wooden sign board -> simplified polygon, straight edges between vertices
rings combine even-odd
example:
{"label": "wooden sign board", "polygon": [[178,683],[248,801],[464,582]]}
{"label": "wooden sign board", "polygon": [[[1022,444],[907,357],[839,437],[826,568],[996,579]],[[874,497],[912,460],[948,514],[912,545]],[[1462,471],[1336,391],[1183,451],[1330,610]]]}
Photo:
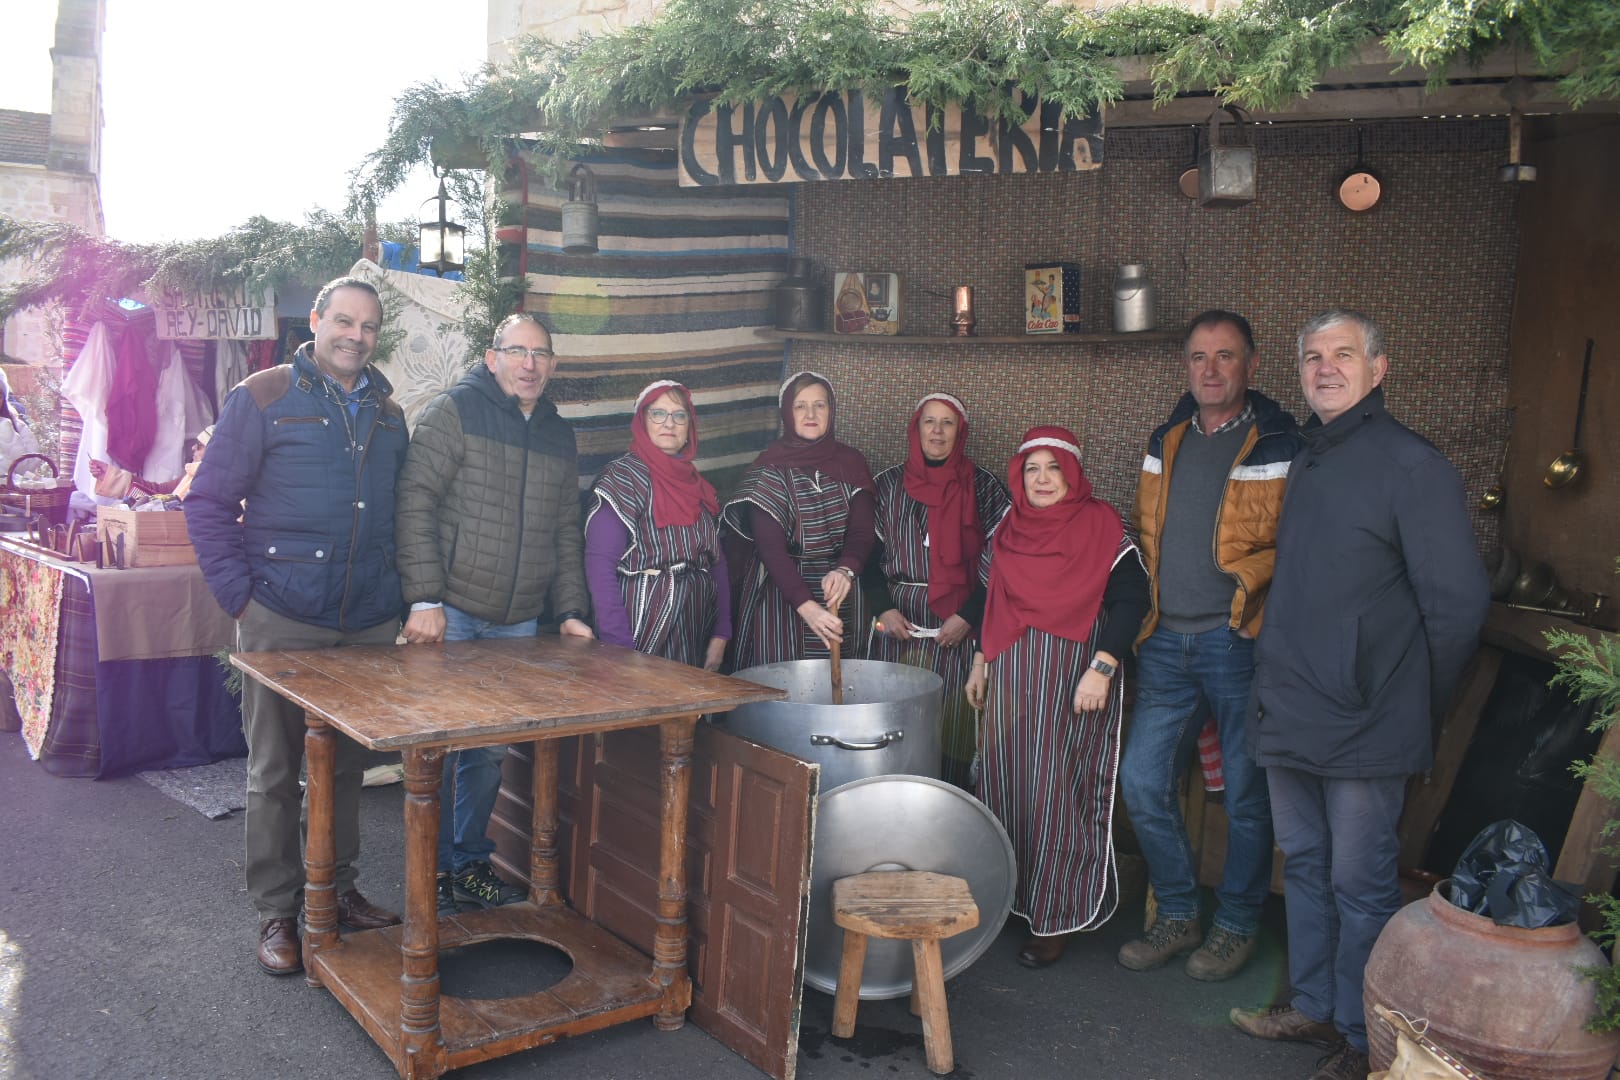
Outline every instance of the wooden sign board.
{"label": "wooden sign board", "polygon": [[679,144],[679,182],[684,186],[713,186],[831,180],[1091,170],[1101,166],[1103,151],[1102,116],[1060,118],[1058,106],[1025,96],[1020,104],[1028,120],[1015,127],[954,104],[940,111],[909,100],[903,87],[896,87],[877,100],[869,100],[859,91],[829,92],[806,98],[779,97],[738,106],[715,106],[713,99],[696,100],[682,117]]}
{"label": "wooden sign board", "polygon": [[166,290],[154,306],[157,334],[161,340],[226,339],[254,340],[277,338],[274,291],[267,287],[261,295],[249,296],[241,285],[207,290]]}

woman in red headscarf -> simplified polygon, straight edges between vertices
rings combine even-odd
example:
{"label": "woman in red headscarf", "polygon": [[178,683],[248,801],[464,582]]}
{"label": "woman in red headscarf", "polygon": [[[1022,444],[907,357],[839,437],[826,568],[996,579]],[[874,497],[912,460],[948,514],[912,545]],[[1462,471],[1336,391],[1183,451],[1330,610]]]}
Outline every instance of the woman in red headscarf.
{"label": "woman in red headscarf", "polygon": [[1092,495],[1074,435],[1061,427],[1031,428],[1008,467],[1014,505],[991,541],[985,615],[967,691],[971,702],[983,708],[978,795],[1004,825],[1015,849],[1018,872],[1014,911],[1029,920],[1033,934],[1018,958],[1027,967],[1044,967],[1060,957],[1070,933],[1097,928],[1111,916],[1119,898],[1111,836],[1123,698],[1121,667],[1148,608],[1148,578],[1135,544],[1114,508]]}
{"label": "woman in red headscarf", "polygon": [[939,674],[945,683],[942,717],[942,778],[971,789],[970,769],[976,746],[974,713],[963,694],[973,655],[971,640],[983,614],[985,591],[978,574],[980,557],[988,538],[1011,505],[1003,482],[967,458],[968,420],[962,402],[949,394],[933,393],[919,401],[908,429],[908,460],[879,474],[876,479],[876,532],[879,544],[861,579],[870,608],[879,613],[867,657],[921,667]]}
{"label": "woman in red headscarf", "polygon": [[600,640],[711,670],[718,670],[731,632],[728,574],[719,542],[718,502],[713,487],[701,477],[693,463],[698,447],[697,420],[688,389],[665,379],[651,384],[639,394],[631,424],[630,452],[608,464],[593,485],[585,529],[585,566]]}
{"label": "woman in red headscarf", "polygon": [[[856,628],[863,628],[870,617],[860,590],[851,588],[873,547],[873,478],[862,454],[835,438],[836,400],[827,378],[806,370],[788,379],[779,391],[783,434],[754,460],[724,510],[725,523],[753,546],[742,580],[736,630],[735,666],[740,669],[768,663],[829,656],[832,642],[841,641],[845,655],[854,655]],[[846,597],[852,601],[845,617],[839,611]]]}

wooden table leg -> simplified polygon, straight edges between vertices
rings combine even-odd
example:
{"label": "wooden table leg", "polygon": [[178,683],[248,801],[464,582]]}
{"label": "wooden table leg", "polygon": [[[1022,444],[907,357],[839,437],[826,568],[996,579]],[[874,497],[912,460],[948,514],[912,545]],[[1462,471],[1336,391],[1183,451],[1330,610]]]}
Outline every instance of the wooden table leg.
{"label": "wooden table leg", "polygon": [[659,1030],[676,1030],[683,1026],[691,998],[690,976],[687,969],[688,927],[685,846],[690,779],[690,761],[694,743],[696,715],[664,721],[660,726],[661,770],[661,833],[657,920],[652,977],[663,989],[664,1001],[653,1021]]}
{"label": "wooden table leg", "polygon": [[920,1002],[927,1068],[936,1075],[946,1075],[954,1070],[954,1057],[944,985],[940,944],[937,938],[912,940],[915,969],[915,984]]}
{"label": "wooden table leg", "polygon": [[555,906],[563,903],[558,883],[558,856],[557,833],[558,811],[558,765],[559,739],[545,739],[533,743],[532,798],[533,802],[530,856],[530,899],[538,906]]}
{"label": "wooden table leg", "polygon": [[405,908],[401,938],[402,969],[400,997],[400,1072],[406,1079],[439,1077],[445,1070],[445,1050],[439,1026],[440,988],[437,964],[439,939],[436,894],[437,849],[440,815],[440,791],[445,753],[442,747],[404,749]]}
{"label": "wooden table leg", "polygon": [[831,1023],[831,1035],[840,1038],[849,1038],[853,1035],[859,1000],[859,992],[863,975],[864,961],[868,938],[865,934],[845,927],[843,941],[841,959],[836,989],[834,1014]]}
{"label": "wooden table leg", "polygon": [[337,917],[334,884],[335,863],[334,812],[334,773],[337,736],[323,719],[306,711],[305,751],[307,774],[307,822],[304,857],[304,911],[305,925],[302,948],[306,982],[312,986],[321,986],[312,960],[319,951],[337,943]]}

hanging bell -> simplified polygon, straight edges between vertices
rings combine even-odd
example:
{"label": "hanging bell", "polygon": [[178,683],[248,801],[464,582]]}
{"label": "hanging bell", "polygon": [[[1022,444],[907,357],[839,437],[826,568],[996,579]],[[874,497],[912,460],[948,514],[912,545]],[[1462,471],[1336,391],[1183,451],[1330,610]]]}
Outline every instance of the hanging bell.
{"label": "hanging bell", "polygon": [[599,215],[595,176],[587,166],[582,163],[575,165],[569,175],[568,190],[569,198],[561,206],[562,251],[569,254],[595,254],[598,250]]}
{"label": "hanging bell", "polygon": [[[1236,206],[1255,201],[1257,186],[1257,154],[1238,110],[1230,106],[1215,109],[1211,116],[1206,144],[1199,156],[1198,201],[1201,206]],[[1221,122],[1228,112],[1233,123],[1223,128]]]}

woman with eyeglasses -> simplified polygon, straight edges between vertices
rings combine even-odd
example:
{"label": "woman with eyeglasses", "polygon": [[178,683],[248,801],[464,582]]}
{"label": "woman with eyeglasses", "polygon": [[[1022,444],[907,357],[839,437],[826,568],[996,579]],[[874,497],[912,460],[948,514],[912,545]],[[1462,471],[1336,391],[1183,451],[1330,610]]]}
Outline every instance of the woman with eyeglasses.
{"label": "woman with eyeglasses", "polygon": [[1096,497],[1080,463],[1078,439],[1064,427],[1031,428],[1010,461],[1008,480],[1014,502],[988,546],[987,601],[966,695],[981,714],[982,765],[976,794],[1004,825],[1014,848],[1018,876],[1013,911],[1028,920],[1032,933],[1017,960],[1036,969],[1057,961],[1073,933],[1101,927],[1118,905],[1118,887],[1112,837],[1123,701],[1121,662],[1129,653],[1148,606],[1148,577],[1133,538],[1112,506]]}
{"label": "woman with eyeglasses", "polygon": [[874,481],[863,455],[835,438],[836,400],[827,378],[805,370],[784,382],[779,394],[783,434],[755,459],[725,508],[725,524],[753,546],[740,586],[734,666],[739,669],[768,663],[829,656],[833,642],[841,642],[845,655],[855,655],[856,631],[871,620],[861,590],[852,587],[874,544]]}
{"label": "woman with eyeglasses", "polygon": [[719,541],[718,503],[714,489],[692,464],[698,449],[697,421],[689,390],[679,383],[662,379],[647,386],[636,399],[629,452],[605,466],[592,488],[585,530],[585,566],[600,640],[714,671],[720,666],[731,630],[728,574]]}
{"label": "woman with eyeglasses", "polygon": [[867,653],[869,659],[913,665],[939,674],[944,682],[941,778],[971,789],[971,766],[976,750],[975,716],[963,694],[986,595],[978,575],[981,552],[1011,503],[1002,481],[967,457],[968,419],[962,402],[950,394],[932,393],[919,400],[907,429],[909,452],[906,461],[876,476],[876,551],[862,575],[863,590],[877,618]]}

